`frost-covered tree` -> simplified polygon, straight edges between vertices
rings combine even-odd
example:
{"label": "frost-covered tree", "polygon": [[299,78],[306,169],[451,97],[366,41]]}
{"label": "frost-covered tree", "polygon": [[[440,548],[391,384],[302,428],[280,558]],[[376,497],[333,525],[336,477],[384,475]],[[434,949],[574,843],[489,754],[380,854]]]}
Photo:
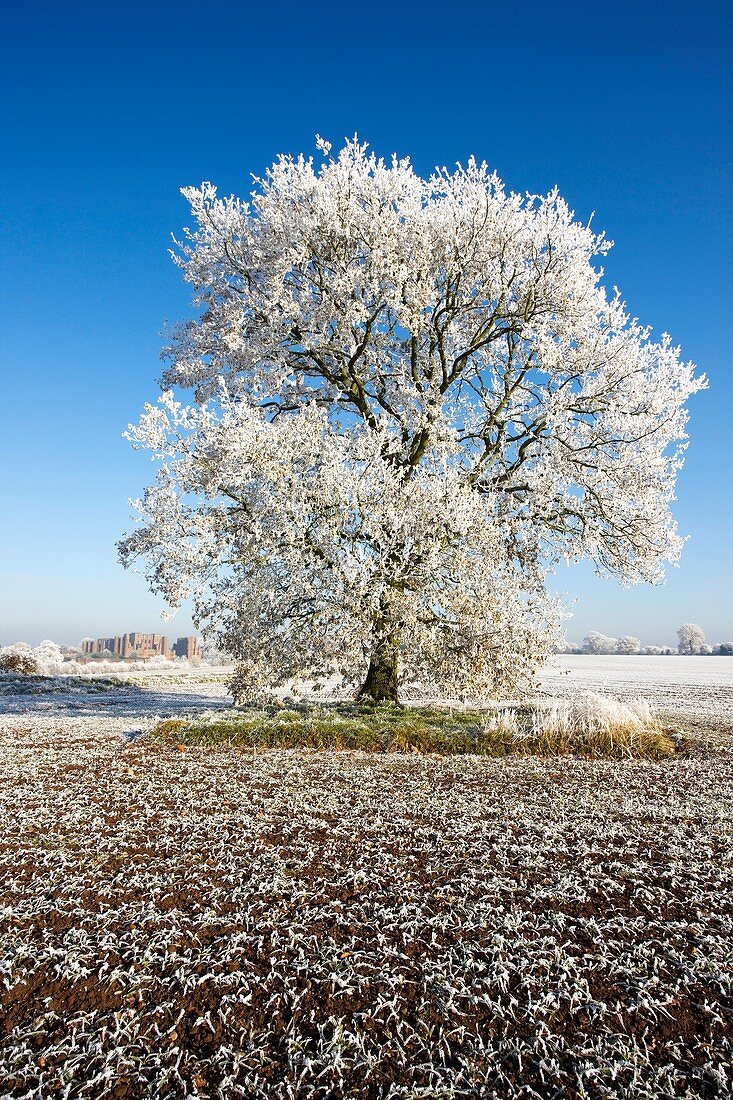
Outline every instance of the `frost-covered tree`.
{"label": "frost-covered tree", "polygon": [[[200,314],[175,332],[163,378],[164,394],[130,433],[135,446],[151,449],[161,462],[158,477],[139,503],[140,526],[120,544],[124,563],[143,558],[151,585],[173,606],[192,596],[198,623],[239,663],[238,693],[304,673],[339,672],[372,698],[395,698],[400,677],[429,679],[438,687],[481,694],[510,687],[530,673],[556,640],[557,606],[546,596],[544,578],[558,561],[591,558],[600,572],[631,582],[658,581],[681,547],[668,507],[685,446],[686,400],[703,385],[665,334],[659,343],[627,311],[618,293],[606,295],[598,262],[611,246],[586,223],[579,223],[555,189],[543,197],[507,193],[498,177],[476,161],[421,179],[406,160],[381,161],[354,139],[335,158],[321,141],[322,160],[280,157],[247,200],[220,198],[211,183],[185,190],[195,222],[175,252]],[[193,391],[189,405],[174,396],[181,388]]]}
{"label": "frost-covered tree", "polygon": [[616,652],[617,643],[617,639],[607,636],[599,631],[591,631],[583,640],[583,652],[587,654],[612,654]]}
{"label": "frost-covered tree", "polygon": [[616,642],[615,652],[620,655],[629,655],[641,653],[641,643],[639,639],[629,635],[619,637]]}
{"label": "frost-covered tree", "polygon": [[699,653],[705,643],[705,635],[703,629],[697,624],[688,623],[683,625],[678,629],[677,633],[679,641],[678,646],[678,650],[679,654],[688,655]]}
{"label": "frost-covered tree", "polygon": [[0,648],[0,670],[6,666],[8,670],[12,670],[49,676],[58,675],[63,669],[64,661],[60,646],[52,641],[47,639],[42,641],[34,649],[26,643],[16,643],[7,647]]}
{"label": "frost-covered tree", "polygon": [[63,670],[64,660],[60,646],[56,643],[49,639],[44,639],[34,650],[34,656],[45,675],[56,675]]}

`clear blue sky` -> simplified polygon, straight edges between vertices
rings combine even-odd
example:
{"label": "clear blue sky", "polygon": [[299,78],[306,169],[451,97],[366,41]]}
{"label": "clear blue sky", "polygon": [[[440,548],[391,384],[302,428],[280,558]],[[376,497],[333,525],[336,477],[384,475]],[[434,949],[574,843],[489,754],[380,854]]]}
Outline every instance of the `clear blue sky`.
{"label": "clear blue sky", "polygon": [[[681,621],[698,621],[713,642],[733,637],[731,418],[731,307],[733,41],[730,3],[488,3],[253,4],[241,3],[28,3],[6,6],[3,23],[2,414],[1,434],[0,643],[160,629],[159,601],[116,563],[115,541],[129,526],[128,497],[138,495],[151,472],[147,460],[133,454],[120,435],[145,400],[156,398],[162,323],[187,316],[188,292],[167,255],[169,236],[188,220],[179,187],[209,178],[224,192],[247,192],[250,172],[260,173],[280,152],[313,152],[316,131],[335,143],[356,131],[380,153],[410,155],[420,172],[474,155],[489,162],[514,190],[546,191],[555,183],[582,219],[590,214],[617,244],[606,264],[608,284],[618,283],[633,312],[660,333],[666,329],[710,377],[710,390],[693,400],[689,454],[675,509],[682,531],[690,535],[681,567],[670,571],[666,587],[623,590],[584,567],[562,572],[558,586],[579,601],[567,636],[580,639],[588,629],[639,634],[644,642],[671,642]],[[181,613],[167,631],[186,633],[190,621]]]}

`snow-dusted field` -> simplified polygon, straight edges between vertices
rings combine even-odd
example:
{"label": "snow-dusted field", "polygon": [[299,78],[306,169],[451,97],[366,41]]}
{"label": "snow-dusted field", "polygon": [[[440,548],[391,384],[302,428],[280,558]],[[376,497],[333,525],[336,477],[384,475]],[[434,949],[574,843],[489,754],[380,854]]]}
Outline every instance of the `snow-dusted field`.
{"label": "snow-dusted field", "polygon": [[[159,716],[228,706],[222,670],[195,670],[186,676],[137,674],[110,690],[51,683],[38,695],[0,694],[0,1094],[3,1098],[88,1100],[272,1098],[276,1100],[520,1100],[731,1096],[733,1013],[733,740],[712,738],[692,755],[665,762],[457,758],[331,753],[186,750],[135,739]],[[561,658],[544,681],[564,693],[572,683],[617,694],[644,694],[683,717],[696,699],[715,729],[726,717],[717,700],[730,698],[730,659],[574,658]]]}
{"label": "snow-dusted field", "polygon": [[[136,725],[149,726],[159,718],[231,706],[226,683],[232,672],[229,668],[192,669],[182,673],[177,670],[126,670],[118,675],[101,678],[92,676],[35,680],[28,678],[19,694],[19,681],[0,676],[0,723],[31,716],[50,720],[76,718],[98,719],[110,729],[120,731]],[[89,728],[103,728],[98,722]]]}
{"label": "snow-dusted field", "polygon": [[580,690],[589,690],[614,695],[622,699],[641,696],[647,697],[658,710],[685,722],[733,733],[733,657],[627,656],[604,656],[562,655],[553,658],[541,677],[542,687],[551,694],[560,695]]}
{"label": "snow-dusted field", "polygon": [[[657,710],[683,724],[733,734],[733,657],[621,657],[562,655],[554,657],[540,676],[542,694],[561,696],[590,690],[624,699],[646,697]],[[175,666],[153,670],[128,668],[112,678],[118,688],[104,691],[85,690],[85,681],[93,685],[93,677],[30,685],[28,694],[21,696],[0,677],[0,715],[36,714],[61,718],[85,715],[114,720],[114,729],[127,718],[150,723],[154,718],[231,706],[225,683],[233,670],[226,667],[203,667],[184,670]]]}
{"label": "snow-dusted field", "polygon": [[729,1097],[731,1088],[733,881],[731,838],[733,757],[726,751],[664,763],[418,757],[292,752],[212,752],[133,744],[122,753],[107,721],[85,716],[54,721],[28,720],[0,733],[2,928],[0,1077],[4,1097],[133,1098],[430,1098]]}

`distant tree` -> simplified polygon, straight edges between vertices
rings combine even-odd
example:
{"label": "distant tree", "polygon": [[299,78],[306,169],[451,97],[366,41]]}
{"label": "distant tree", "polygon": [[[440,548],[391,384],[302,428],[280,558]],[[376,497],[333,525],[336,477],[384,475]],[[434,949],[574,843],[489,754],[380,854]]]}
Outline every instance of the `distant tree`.
{"label": "distant tree", "polygon": [[638,654],[641,650],[641,644],[639,639],[629,635],[620,637],[617,641],[615,650],[618,655],[625,655]]}
{"label": "distant tree", "polygon": [[583,652],[587,654],[612,654],[616,652],[617,640],[613,638],[596,631],[592,631],[583,639]]}
{"label": "distant tree", "polygon": [[688,623],[682,625],[677,632],[679,641],[678,648],[678,654],[690,655],[699,653],[702,647],[705,643],[705,633],[699,625],[692,623]]}
{"label": "distant tree", "polygon": [[700,655],[712,655],[714,651],[714,647],[707,643],[702,645],[698,651]]}
{"label": "distant tree", "polygon": [[63,670],[64,660],[60,645],[51,640],[47,639],[42,641],[34,649],[33,654],[43,674],[48,675],[56,675]]}
{"label": "distant tree", "polygon": [[713,652],[717,655],[722,655],[733,656],[733,642],[724,642],[714,647]]}
{"label": "distant tree", "polygon": [[19,671],[28,674],[37,674],[49,676],[54,676],[64,671],[64,659],[60,646],[50,640],[44,640],[33,648],[25,643],[19,643],[0,649],[0,670]]}
{"label": "distant tree", "polygon": [[[339,673],[369,699],[396,699],[400,678],[424,680],[440,691],[484,695],[511,689],[531,675],[556,638],[557,610],[545,587],[546,573],[561,560],[592,559],[603,573],[632,582],[661,580],[664,561],[677,560],[681,546],[669,508],[684,450],[687,399],[704,385],[665,334],[658,343],[628,312],[617,291],[607,295],[598,266],[610,243],[574,216],[555,189],[543,197],[508,193],[497,176],[476,161],[422,179],[403,158],[384,163],[354,138],[335,157],[322,141],[323,162],[281,156],[245,200],[218,197],[213,184],[184,190],[195,220],[176,255],[201,314],[175,331],[163,384],[169,388],[129,434],[135,445],[153,450],[160,462],[158,479],[139,503],[140,525],[120,546],[125,564],[144,558],[150,583],[173,606],[191,596],[196,619],[238,663],[237,697],[304,675]],[[174,387],[193,391],[188,407],[176,400]]]}
{"label": "distant tree", "polygon": [[661,655],[666,651],[661,647],[653,645],[649,645],[644,647],[641,651],[643,655]]}

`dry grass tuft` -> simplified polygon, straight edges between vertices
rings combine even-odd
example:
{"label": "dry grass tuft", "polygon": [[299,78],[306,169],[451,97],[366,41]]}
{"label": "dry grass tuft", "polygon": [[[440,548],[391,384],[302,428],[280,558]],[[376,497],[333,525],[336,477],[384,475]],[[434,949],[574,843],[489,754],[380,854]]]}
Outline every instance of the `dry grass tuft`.
{"label": "dry grass tuft", "polygon": [[591,692],[587,692],[565,700],[554,700],[548,708],[533,711],[531,730],[517,732],[517,741],[526,740],[531,747],[529,751],[544,755],[559,755],[574,754],[592,758],[612,758],[627,757],[658,759],[674,755],[680,747],[674,739],[660,727],[647,700],[641,698],[627,703]]}

